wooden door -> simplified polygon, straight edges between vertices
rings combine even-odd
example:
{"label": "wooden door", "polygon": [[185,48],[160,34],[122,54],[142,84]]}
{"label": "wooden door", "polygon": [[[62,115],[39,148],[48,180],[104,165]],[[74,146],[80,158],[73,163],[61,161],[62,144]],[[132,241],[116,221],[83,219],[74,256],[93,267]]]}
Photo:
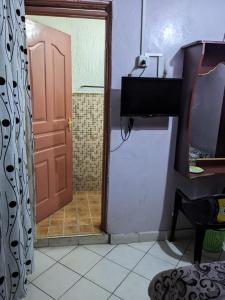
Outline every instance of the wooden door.
{"label": "wooden door", "polygon": [[36,207],[37,223],[62,207],[72,200],[72,133],[68,122],[72,117],[71,71],[71,40],[69,35],[47,26],[27,20],[27,29],[28,49],[30,69],[30,79],[32,96],[33,112],[33,126],[35,149],[35,165],[36,187],[37,198]]}

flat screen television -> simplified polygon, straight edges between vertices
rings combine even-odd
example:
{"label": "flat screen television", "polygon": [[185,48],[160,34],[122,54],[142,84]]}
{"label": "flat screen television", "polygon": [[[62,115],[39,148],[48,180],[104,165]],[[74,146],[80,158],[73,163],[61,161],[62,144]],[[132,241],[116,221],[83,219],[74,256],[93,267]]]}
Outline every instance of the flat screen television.
{"label": "flat screen television", "polygon": [[172,78],[161,78],[139,77],[122,77],[121,98],[121,116],[133,117],[138,116],[177,116],[179,112],[179,106],[181,95],[182,83],[182,79]]}

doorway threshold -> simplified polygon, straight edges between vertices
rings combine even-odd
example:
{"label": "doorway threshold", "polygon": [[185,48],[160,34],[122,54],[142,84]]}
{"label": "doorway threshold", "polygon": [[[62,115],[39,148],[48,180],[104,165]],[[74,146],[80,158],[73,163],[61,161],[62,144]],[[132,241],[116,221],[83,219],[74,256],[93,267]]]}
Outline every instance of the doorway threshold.
{"label": "doorway threshold", "polygon": [[105,233],[101,233],[103,234],[92,234],[68,236],[58,237],[50,237],[36,240],[35,244],[35,248],[50,247],[72,246],[80,245],[101,244],[108,244],[109,242],[109,235]]}

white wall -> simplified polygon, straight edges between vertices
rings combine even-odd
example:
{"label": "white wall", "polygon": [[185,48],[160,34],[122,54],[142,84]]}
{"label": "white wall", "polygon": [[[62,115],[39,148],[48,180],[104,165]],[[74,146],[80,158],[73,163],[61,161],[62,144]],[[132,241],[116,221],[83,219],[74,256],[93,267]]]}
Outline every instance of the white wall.
{"label": "white wall", "polygon": [[104,70],[105,48],[105,20],[73,18],[41,16],[33,16],[29,15],[28,18],[32,20],[60,30],[71,35],[72,61],[72,84],[73,92],[103,92],[103,89],[81,89],[80,86],[85,85],[104,86]]}
{"label": "white wall", "polygon": [[[108,232],[113,233],[123,233],[162,230],[168,230],[171,219],[171,211],[174,199],[174,191],[176,187],[182,187],[186,192],[195,196],[210,192],[219,192],[225,184],[224,177],[219,176],[212,178],[202,178],[192,181],[186,179],[175,172],[173,168],[176,142],[177,120],[173,118],[159,118],[150,120],[135,119],[134,129],[129,140],[116,151],[111,153],[109,175]],[[197,0],[172,0],[146,0],[144,35],[144,52],[163,52],[165,57],[167,69],[169,76],[181,77],[182,67],[182,54],[179,47],[192,41],[204,39],[217,40],[222,40],[225,29],[225,20],[224,16],[225,6],[224,0]],[[140,44],[141,0],[112,0],[113,8],[112,72],[111,113],[111,150],[121,143],[119,123],[120,105],[120,96],[121,76],[125,76],[133,69],[135,57],[139,55]],[[181,227],[187,226],[185,222],[181,217]]]}

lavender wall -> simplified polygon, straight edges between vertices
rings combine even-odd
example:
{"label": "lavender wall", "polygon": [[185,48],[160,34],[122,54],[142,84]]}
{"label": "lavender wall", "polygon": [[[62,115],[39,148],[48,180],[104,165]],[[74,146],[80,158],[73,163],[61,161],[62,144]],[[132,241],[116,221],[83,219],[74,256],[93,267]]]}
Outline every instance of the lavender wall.
{"label": "lavender wall", "polygon": [[[190,194],[195,195],[220,191],[225,181],[223,177],[207,178],[201,178],[193,183],[175,173],[173,169],[177,123],[176,118],[157,118],[150,120],[136,119],[134,129],[129,140],[118,149],[110,154],[109,185],[108,228],[108,233],[124,233],[163,230],[169,229],[171,206],[172,208],[175,187],[181,186]],[[165,54],[168,76],[180,77],[182,68],[182,56],[179,50],[182,45],[192,41],[202,39],[221,40],[225,30],[225,20],[224,16],[225,6],[224,0],[200,0],[196,1],[184,0],[160,0],[146,0],[144,39],[144,52],[161,52]],[[129,74],[134,65],[135,57],[139,55],[140,44],[141,12],[141,0],[113,0],[113,29],[112,52],[112,80],[111,103],[111,150],[121,143],[119,124],[120,96],[120,86],[121,76]],[[181,217],[180,226],[184,227],[188,224]]]}

